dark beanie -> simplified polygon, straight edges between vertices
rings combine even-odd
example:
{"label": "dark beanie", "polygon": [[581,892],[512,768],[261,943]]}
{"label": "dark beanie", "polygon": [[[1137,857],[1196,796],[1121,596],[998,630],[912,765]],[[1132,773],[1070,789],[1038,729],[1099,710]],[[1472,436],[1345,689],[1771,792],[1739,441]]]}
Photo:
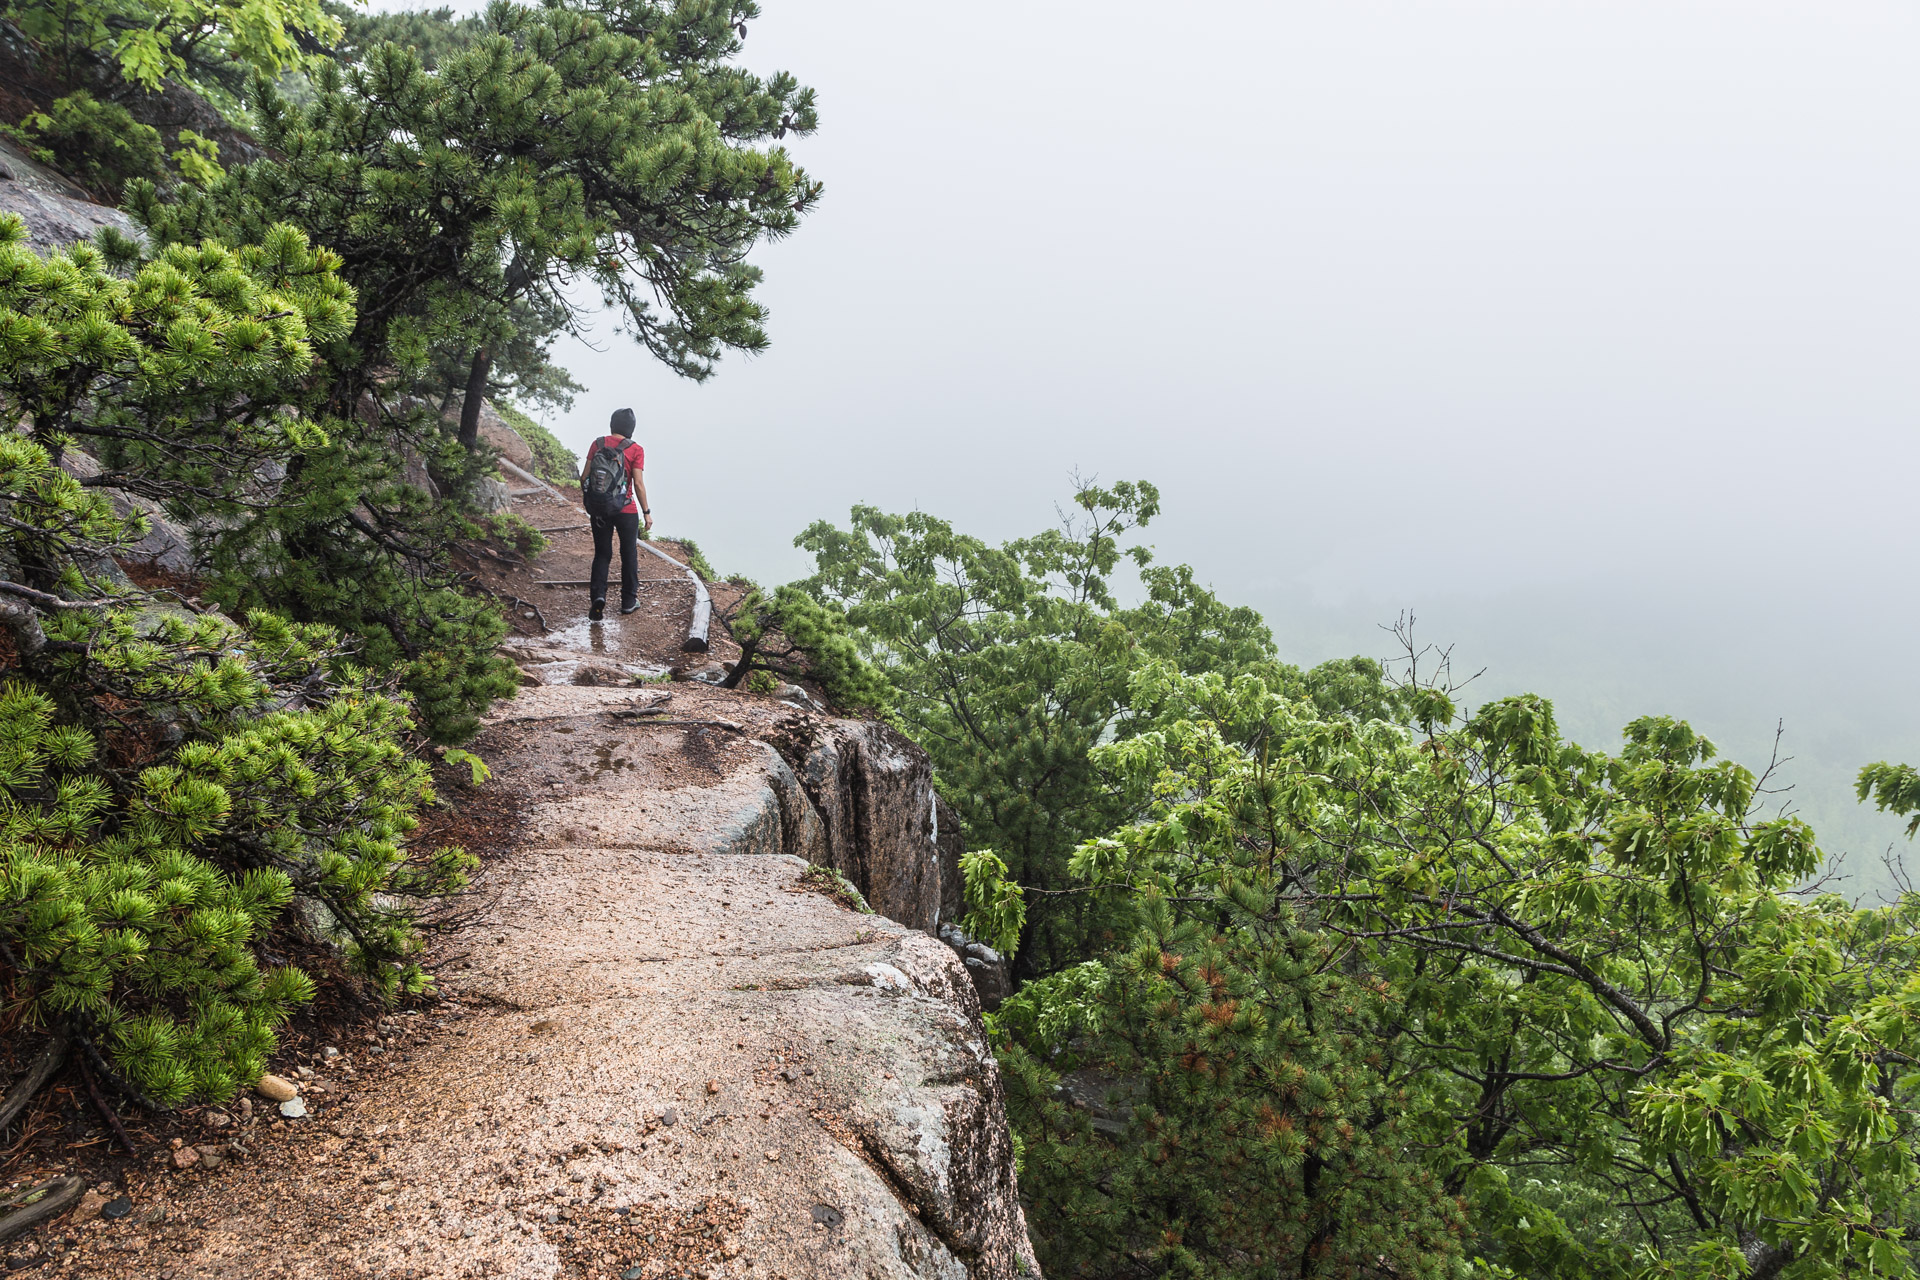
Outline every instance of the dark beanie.
{"label": "dark beanie", "polygon": [[611,417],[610,429],[612,433],[625,437],[631,438],[634,432],[636,424],[636,418],[634,412],[631,408],[622,408],[615,411]]}

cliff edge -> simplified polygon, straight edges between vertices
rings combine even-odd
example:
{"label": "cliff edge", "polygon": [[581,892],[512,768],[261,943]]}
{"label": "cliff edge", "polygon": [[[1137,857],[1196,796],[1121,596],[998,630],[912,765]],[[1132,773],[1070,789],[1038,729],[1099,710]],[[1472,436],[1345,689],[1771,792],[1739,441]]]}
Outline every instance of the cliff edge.
{"label": "cliff edge", "polygon": [[[985,1280],[1040,1275],[1025,1233],[999,1079],[967,968],[936,936],[948,883],[926,756],[885,725],[828,716],[807,701],[722,691],[696,680],[635,682],[634,673],[662,669],[683,597],[664,562],[641,615],[592,628],[550,599],[516,651],[530,686],[497,709],[474,744],[496,779],[453,805],[486,803],[473,820],[518,824],[478,877],[460,927],[440,936],[429,959],[446,997],[350,1044],[291,1046],[278,1068],[300,1091],[295,1117],[277,1121],[263,1100],[214,1124],[223,1142],[175,1151],[166,1178],[140,1197],[140,1213],[88,1240],[89,1274],[195,1277],[718,1277]],[[564,544],[538,573],[567,572]]]}

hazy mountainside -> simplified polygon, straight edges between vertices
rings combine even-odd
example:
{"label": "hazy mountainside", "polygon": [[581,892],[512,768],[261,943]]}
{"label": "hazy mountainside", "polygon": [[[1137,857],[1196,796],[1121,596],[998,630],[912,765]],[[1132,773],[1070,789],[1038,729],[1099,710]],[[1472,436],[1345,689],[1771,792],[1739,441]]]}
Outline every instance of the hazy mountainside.
{"label": "hazy mountainside", "polygon": [[1905,622],[1900,609],[1811,587],[1797,588],[1793,609],[1778,608],[1765,590],[1665,591],[1645,583],[1592,583],[1480,593],[1436,591],[1393,600],[1360,588],[1346,601],[1273,587],[1247,591],[1247,601],[1262,609],[1284,654],[1299,662],[1347,652],[1389,656],[1393,642],[1382,626],[1410,607],[1423,641],[1452,649],[1457,674],[1486,673],[1464,692],[1469,702],[1529,691],[1551,699],[1567,735],[1587,746],[1606,750],[1634,717],[1656,713],[1685,718],[1728,756],[1760,773],[1773,756],[1777,726],[1782,761],[1773,784],[1791,787],[1780,797],[1812,825],[1827,853],[1843,857],[1846,879],[1836,889],[1867,901],[1893,889],[1882,857],[1910,855],[1902,820],[1855,800],[1859,769],[1872,761],[1920,758],[1920,674],[1897,660]]}

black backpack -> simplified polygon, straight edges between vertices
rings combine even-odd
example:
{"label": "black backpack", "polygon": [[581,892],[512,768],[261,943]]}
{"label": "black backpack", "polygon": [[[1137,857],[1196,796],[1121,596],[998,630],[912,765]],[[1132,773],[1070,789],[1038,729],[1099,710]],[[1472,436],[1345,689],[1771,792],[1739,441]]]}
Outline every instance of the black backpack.
{"label": "black backpack", "polygon": [[629,500],[629,481],[624,440],[617,449],[603,438],[597,441],[590,457],[583,497],[584,508],[590,516],[610,518],[624,512]]}

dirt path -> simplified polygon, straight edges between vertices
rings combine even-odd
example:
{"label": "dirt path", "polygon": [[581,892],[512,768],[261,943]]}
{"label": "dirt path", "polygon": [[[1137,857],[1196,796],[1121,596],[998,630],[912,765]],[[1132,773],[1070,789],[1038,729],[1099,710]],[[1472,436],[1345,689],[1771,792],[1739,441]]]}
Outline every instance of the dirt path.
{"label": "dirt path", "polygon": [[[426,1010],[394,1017],[360,1043],[315,1047],[280,1069],[301,1079],[305,1119],[269,1120],[265,1102],[240,1126],[242,1155],[156,1180],[127,1220],[90,1225],[63,1268],[71,1274],[155,1277],[767,1277],[996,1277],[1035,1274],[1015,1193],[998,1081],[966,972],[941,942],[828,897],[831,881],[788,852],[807,828],[798,784],[771,743],[807,728],[806,715],[776,700],[686,684],[609,686],[536,686],[497,710],[474,746],[495,768],[490,814],[511,796],[526,834],[480,875],[470,923],[437,943],[429,960],[448,998]],[[610,655],[629,665],[662,664],[663,607],[635,626],[590,628],[558,606],[537,638],[569,653]]]}

